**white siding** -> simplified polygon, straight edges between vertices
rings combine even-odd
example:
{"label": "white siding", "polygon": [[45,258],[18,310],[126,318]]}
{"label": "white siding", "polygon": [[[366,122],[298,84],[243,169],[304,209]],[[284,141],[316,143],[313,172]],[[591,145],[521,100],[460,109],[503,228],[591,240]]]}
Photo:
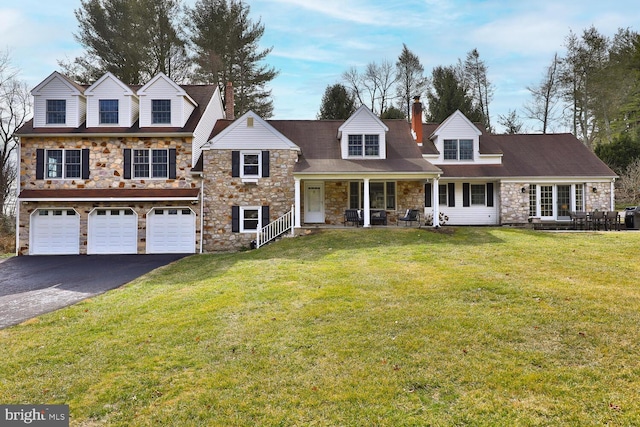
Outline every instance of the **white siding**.
{"label": "white siding", "polygon": [[202,146],[207,143],[208,138],[212,131],[217,120],[224,118],[224,108],[221,100],[219,87],[218,89],[217,87],[205,110],[194,132],[194,136],[192,144],[192,165],[195,165],[202,152]]}
{"label": "white siding", "polygon": [[237,120],[230,126],[212,140],[211,148],[218,149],[250,150],[275,149],[298,149],[298,147],[277,131],[273,127],[253,113],[249,112]]}
{"label": "white siding", "polygon": [[[85,103],[84,99],[77,90],[70,87],[67,83],[63,82],[61,77],[54,77],[44,86],[39,89],[34,95],[34,127],[78,127],[84,122],[85,114]],[[46,124],[46,105],[48,100],[66,100],[66,124]]]}
{"label": "white siding", "polygon": [[358,134],[363,135],[367,134],[372,135],[376,134],[379,135],[380,153],[378,158],[386,159],[386,127],[371,111],[360,108],[354,114],[340,129],[342,133],[341,138],[341,150],[342,158],[348,158],[348,134]]}
{"label": "white siding", "polygon": [[[463,187],[460,181],[455,184],[455,207],[450,207],[445,204],[439,204],[439,211],[448,217],[445,225],[499,225],[499,185],[494,182],[493,207],[474,205],[463,207]],[[425,208],[426,214],[433,214],[433,208]],[[448,185],[447,182],[440,181],[439,185]],[[471,182],[471,184],[487,184],[483,182]]]}
{"label": "white siding", "polygon": [[[124,88],[116,81],[112,78],[106,78],[86,91],[87,97],[87,127],[109,126],[116,127],[131,127],[137,118],[137,101],[136,97],[126,94]],[[114,99],[118,100],[118,124],[101,124],[99,117],[99,100]],[[131,113],[135,106],[136,113]]]}
{"label": "white siding", "polygon": [[[138,93],[140,100],[140,111],[139,115],[140,119],[140,127],[150,127],[154,126],[163,127],[183,127],[188,119],[190,115],[195,108],[187,98],[182,90],[178,88],[182,93],[176,91],[176,85],[164,78],[158,78],[149,85],[144,87],[144,91],[139,91]],[[171,124],[152,124],[151,115],[152,100],[160,100],[165,99],[171,100]]]}

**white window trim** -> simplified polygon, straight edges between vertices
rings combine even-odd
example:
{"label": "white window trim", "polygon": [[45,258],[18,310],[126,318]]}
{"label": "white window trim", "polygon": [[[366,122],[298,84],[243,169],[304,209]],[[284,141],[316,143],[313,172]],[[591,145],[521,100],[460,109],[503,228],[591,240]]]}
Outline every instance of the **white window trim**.
{"label": "white window trim", "polygon": [[[240,228],[240,233],[255,233],[261,230],[262,226],[261,222],[262,212],[262,206],[240,206],[239,218]],[[256,229],[245,229],[244,226],[245,215],[245,211],[251,211],[256,209],[258,213],[258,220]]]}
{"label": "white window trim", "polygon": [[[103,99],[98,99],[98,123],[100,126],[111,127],[116,127],[120,126],[120,99],[105,98]],[[115,113],[117,118],[116,123],[108,123],[102,122],[102,114],[103,112],[100,107],[101,105],[101,101],[116,101],[117,111],[108,111],[108,113]]]}
{"label": "white window trim", "polygon": [[[442,155],[443,161],[448,162],[471,162],[475,160],[475,143],[473,139],[469,138],[447,138],[443,140],[443,148]],[[460,141],[471,141],[472,150],[472,154],[470,159],[460,159]],[[455,141],[456,145],[456,159],[449,159],[445,157],[445,145],[446,141]]]}
{"label": "white window trim", "polygon": [[[347,158],[354,159],[378,159],[382,158],[382,153],[383,151],[381,145],[382,135],[378,133],[349,133],[346,138],[347,150]],[[349,155],[349,136],[358,135],[362,137],[361,142],[362,140],[362,155]],[[366,136],[378,136],[378,155],[366,155]]]}
{"label": "white window trim", "polygon": [[[44,178],[48,180],[65,180],[82,179],[82,165],[83,167],[82,158],[82,149],[61,149],[57,148],[55,149],[45,149],[44,157],[45,159],[45,165]],[[48,155],[50,151],[62,151],[62,169],[60,177],[50,177],[48,168],[49,164],[47,163]],[[69,151],[79,151],[80,155],[80,164],[79,162],[80,170],[80,175],[77,177],[67,177],[67,168],[66,153]]]}
{"label": "white window trim", "polygon": [[[169,179],[169,172],[170,158],[169,149],[161,148],[133,148],[131,152],[131,178],[134,179],[164,180]],[[161,150],[166,151],[167,157],[167,171],[166,176],[162,177],[152,177],[153,171],[153,150]],[[135,165],[143,163],[135,163],[135,152],[138,151],[143,151],[143,150],[148,152],[148,160],[149,172],[148,176],[136,176],[135,169]]]}
{"label": "white window trim", "polygon": [[[578,186],[582,186],[582,206],[581,210],[584,211],[586,203],[586,185],[583,183],[568,183],[554,182],[550,183],[540,182],[536,182],[529,185],[535,185],[535,195],[536,199],[535,212],[533,216],[529,215],[530,218],[540,218],[546,220],[558,220],[558,186],[566,185],[570,186],[569,202],[571,207],[570,211],[574,211],[576,204],[576,189]],[[542,216],[541,201],[541,186],[552,186],[552,216]],[[528,214],[531,214],[530,209]]]}
{"label": "white window trim", "polygon": [[[398,186],[397,181],[393,180],[371,180],[369,188],[371,193],[371,184],[376,183],[382,183],[384,191],[385,206],[384,210],[393,210],[397,209],[398,204]],[[352,194],[351,191],[351,182],[359,182],[358,191],[358,195],[359,207],[354,209],[363,209],[364,199],[363,189],[364,183],[361,181],[350,181],[348,187],[348,193],[347,197],[348,203],[348,207],[349,209]],[[388,208],[386,202],[388,197],[387,188],[387,183],[391,183],[390,182],[394,183],[395,189],[394,200],[395,208]],[[370,207],[370,209],[377,210],[381,208],[376,208]],[[370,196],[370,205],[372,201]]]}
{"label": "white window trim", "polygon": [[[240,177],[243,178],[243,182],[257,182],[258,178],[262,177],[262,151],[256,150],[247,150],[240,152]],[[258,161],[258,170],[257,174],[245,174],[244,170],[245,165],[244,160],[245,155],[257,155]]]}

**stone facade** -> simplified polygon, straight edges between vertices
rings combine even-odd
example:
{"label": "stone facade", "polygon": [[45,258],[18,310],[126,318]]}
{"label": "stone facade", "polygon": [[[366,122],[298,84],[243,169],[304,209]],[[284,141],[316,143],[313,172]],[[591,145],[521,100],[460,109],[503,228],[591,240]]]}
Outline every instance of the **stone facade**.
{"label": "stone facade", "polygon": [[289,150],[270,150],[270,172],[269,177],[259,178],[257,183],[248,183],[239,178],[232,177],[232,150],[204,150],[203,155],[204,197],[205,201],[204,214],[205,223],[203,235],[203,243],[205,252],[214,252],[235,250],[248,246],[256,237],[256,233],[240,233],[232,232],[231,215],[233,206],[269,206],[270,221],[274,220],[291,210],[294,199],[294,179],[292,174],[293,168],[298,157],[297,151]]}

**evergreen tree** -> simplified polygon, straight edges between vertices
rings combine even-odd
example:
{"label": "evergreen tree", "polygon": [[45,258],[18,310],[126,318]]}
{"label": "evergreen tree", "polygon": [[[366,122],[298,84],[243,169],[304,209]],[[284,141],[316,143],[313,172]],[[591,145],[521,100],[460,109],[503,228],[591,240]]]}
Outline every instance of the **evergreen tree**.
{"label": "evergreen tree", "polygon": [[236,117],[250,110],[265,118],[271,117],[273,112],[273,102],[271,98],[271,91],[266,89],[266,85],[277,75],[277,71],[272,67],[261,63],[273,48],[260,49],[258,43],[264,32],[264,25],[259,21],[253,22],[249,17],[250,7],[239,0],[198,0],[192,9],[188,11],[189,19],[187,23],[191,31],[191,43],[195,52],[196,68],[196,80],[209,83],[217,83],[222,89],[228,81],[233,84]]}
{"label": "evergreen tree", "polygon": [[65,73],[79,82],[90,83],[96,80],[106,72],[110,72],[127,84],[141,84],[160,71],[179,81],[186,76],[189,64],[183,60],[186,56],[185,42],[178,34],[176,22],[180,8],[180,0],[81,0],[81,7],[74,12],[79,25],[79,32],[73,36],[85,49],[86,53],[70,62],[58,61]]}
{"label": "evergreen tree", "polygon": [[322,98],[320,110],[317,116],[318,120],[339,119],[347,119],[356,111],[356,104],[354,95],[348,91],[344,85],[338,83],[327,87]]}
{"label": "evergreen tree", "polygon": [[483,115],[481,111],[474,106],[473,101],[463,80],[456,71],[455,67],[450,66],[446,67],[440,66],[436,66],[432,72],[431,87],[427,94],[428,105],[427,120],[440,123],[457,110],[459,110],[470,120],[474,122],[482,122]]}

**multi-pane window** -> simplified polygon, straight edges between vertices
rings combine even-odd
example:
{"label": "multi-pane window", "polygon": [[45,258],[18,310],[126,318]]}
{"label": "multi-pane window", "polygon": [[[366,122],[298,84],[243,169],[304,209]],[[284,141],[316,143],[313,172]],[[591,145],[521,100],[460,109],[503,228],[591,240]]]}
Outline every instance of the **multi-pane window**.
{"label": "multi-pane window", "polygon": [[171,124],[171,100],[152,100],[152,124]]}
{"label": "multi-pane window", "polygon": [[[369,189],[370,209],[375,209],[396,210],[396,182],[392,181],[383,181],[381,182],[370,182]],[[364,204],[364,199],[363,195],[364,191],[364,183],[362,182],[354,181],[349,183],[349,209],[362,209]]]}
{"label": "multi-pane window", "polygon": [[241,163],[242,177],[260,177],[260,159],[261,153],[257,152],[246,152],[241,154]]}
{"label": "multi-pane window", "polygon": [[534,217],[537,215],[537,187],[534,183],[529,186],[529,216]]}
{"label": "multi-pane window", "polygon": [[260,218],[260,208],[256,207],[240,207],[240,231],[243,232],[250,231],[254,231],[258,230],[259,226]]}
{"label": "multi-pane window", "polygon": [[445,139],[444,142],[444,160],[473,160],[473,141],[469,139],[463,139],[459,140],[451,139]]}
{"label": "multi-pane window", "polygon": [[118,124],[118,113],[119,105],[118,100],[112,99],[107,99],[103,100],[99,100],[99,118],[100,124]]}
{"label": "multi-pane window", "polygon": [[348,135],[348,156],[362,156],[363,151],[362,150],[362,135]]}
{"label": "multi-pane window", "polygon": [[358,134],[350,134],[348,137],[348,157],[380,157],[380,150],[379,135],[375,134],[360,135]]}
{"label": "multi-pane window", "polygon": [[46,150],[45,157],[45,172],[46,178],[81,178],[81,150],[77,149],[67,150],[55,149],[57,150]]}
{"label": "multi-pane window", "polygon": [[442,205],[447,205],[448,201],[447,194],[447,185],[445,184],[439,184],[438,186],[438,190],[439,204]]}
{"label": "multi-pane window", "polygon": [[543,217],[549,217],[553,216],[553,185],[540,185],[540,215]]}
{"label": "multi-pane window", "polygon": [[168,150],[164,149],[133,149],[133,177],[138,178],[168,178]]}
{"label": "multi-pane window", "polygon": [[47,124],[66,124],[66,100],[46,100],[46,120]]}
{"label": "multi-pane window", "polygon": [[473,183],[470,187],[471,205],[486,205],[486,187],[484,184],[478,185]]}
{"label": "multi-pane window", "polygon": [[575,211],[584,211],[584,185],[582,184],[576,184],[575,187]]}

